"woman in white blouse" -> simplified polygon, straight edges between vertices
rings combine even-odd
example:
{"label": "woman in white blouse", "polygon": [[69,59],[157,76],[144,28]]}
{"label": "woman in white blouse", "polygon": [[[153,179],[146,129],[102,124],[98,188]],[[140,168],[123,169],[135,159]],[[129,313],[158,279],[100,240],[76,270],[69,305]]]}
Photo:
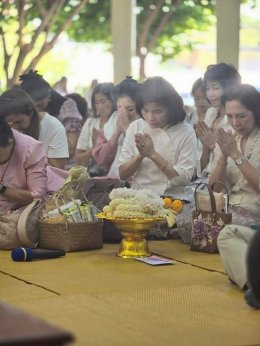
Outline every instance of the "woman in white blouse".
{"label": "woman in white blouse", "polygon": [[216,132],[218,128],[230,129],[226,116],[225,108],[221,103],[221,97],[226,89],[232,86],[239,85],[241,81],[240,73],[231,65],[224,63],[220,63],[218,64],[208,66],[203,79],[205,86],[206,96],[211,106],[207,111],[204,121],[199,121],[195,128],[198,137],[200,141],[199,149],[199,161],[197,164],[197,175],[200,177],[205,177],[207,181],[208,174],[212,173],[214,157],[216,154],[218,149],[216,145]]}
{"label": "woman in white blouse", "polygon": [[142,118],[131,123],[127,130],[121,154],[119,158],[119,175],[122,180],[127,180],[132,176],[132,188],[137,189],[147,188],[158,194],[171,194],[176,198],[187,199],[185,192],[185,188],[191,180],[194,171],[196,158],[196,136],[192,127],[184,120],[186,115],[183,106],[183,101],[172,85],[164,79],[160,77],[153,77],[147,79],[142,85],[137,100],[137,110]]}
{"label": "woman in white blouse", "polygon": [[91,101],[93,113],[93,117],[88,118],[84,124],[77,143],[76,158],[77,163],[84,166],[89,166],[93,164],[92,155],[92,151],[95,145],[99,130],[103,128],[105,123],[109,120],[110,116],[114,113],[115,109],[114,100],[114,87],[113,83],[100,83],[94,88]]}

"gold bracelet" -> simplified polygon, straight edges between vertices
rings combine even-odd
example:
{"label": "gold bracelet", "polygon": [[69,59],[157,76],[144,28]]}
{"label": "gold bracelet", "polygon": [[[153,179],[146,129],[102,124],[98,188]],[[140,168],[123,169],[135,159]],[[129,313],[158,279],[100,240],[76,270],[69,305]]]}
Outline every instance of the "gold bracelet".
{"label": "gold bracelet", "polygon": [[163,165],[160,169],[162,170],[160,171],[164,171],[164,170],[166,167],[168,163],[168,162],[166,159]]}

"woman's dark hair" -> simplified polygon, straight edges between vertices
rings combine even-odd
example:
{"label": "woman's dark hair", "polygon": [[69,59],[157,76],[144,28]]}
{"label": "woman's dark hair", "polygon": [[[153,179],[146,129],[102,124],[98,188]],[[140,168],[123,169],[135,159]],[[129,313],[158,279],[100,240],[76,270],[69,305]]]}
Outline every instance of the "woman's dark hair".
{"label": "woman's dark hair", "polygon": [[18,115],[23,114],[27,116],[31,116],[31,119],[29,127],[23,131],[23,133],[32,137],[38,140],[39,138],[39,115],[37,110],[31,97],[24,91],[20,89],[16,88],[15,89],[11,89],[3,93],[0,97],[0,118],[5,119],[9,115]]}
{"label": "woman's dark hair", "polygon": [[3,148],[7,146],[9,141],[9,140],[14,138],[12,130],[9,125],[8,125],[4,119],[0,118],[0,147]]}
{"label": "woman's dark hair", "polygon": [[200,90],[204,91],[204,83],[202,78],[199,78],[193,83],[191,91],[192,96],[194,96],[195,92],[198,89],[202,89]]}
{"label": "woman's dark hair", "polygon": [[29,72],[25,74],[19,76],[19,80],[21,81],[20,88],[29,94],[34,101],[40,101],[45,98],[50,96],[51,88],[48,82],[43,79],[42,75],[38,74],[38,71],[29,70]]}
{"label": "woman's dark hair", "polygon": [[118,98],[125,97],[129,97],[132,101],[136,102],[136,96],[138,91],[140,87],[140,84],[130,76],[126,76],[126,79],[124,80],[119,84],[115,87],[115,102],[117,102]]}
{"label": "woman's dark hair", "polygon": [[227,89],[225,91],[221,99],[222,105],[225,107],[226,102],[235,100],[240,102],[244,107],[253,113],[255,120],[256,125],[260,127],[260,95],[258,91],[252,85],[246,84],[242,84],[240,85],[234,86]]}
{"label": "woman's dark hair", "polygon": [[140,89],[137,95],[136,109],[140,116],[142,116],[142,109],[146,103],[154,102],[166,107],[168,114],[168,125],[172,126],[185,120],[186,114],[184,110],[184,106],[183,101],[181,97],[170,83],[161,77],[151,77],[146,79],[140,87]]}
{"label": "woman's dark hair", "polygon": [[58,92],[53,89],[51,89],[50,97],[50,101],[46,110],[49,114],[53,116],[58,117],[61,108],[63,104],[67,99],[68,98],[64,97],[58,93]]}
{"label": "woman's dark hair", "polygon": [[217,63],[219,64],[210,65],[208,66],[203,78],[205,90],[206,88],[206,83],[209,82],[216,81],[220,84],[223,89],[225,89],[233,85],[237,85],[241,83],[241,77],[239,73],[235,67],[230,64],[222,63]]}
{"label": "woman's dark hair", "polygon": [[113,107],[113,113],[115,110],[114,93],[114,88],[115,90],[114,84],[109,82],[104,82],[106,83],[101,83],[97,84],[93,91],[91,99],[91,104],[93,112],[94,117],[96,117],[98,116],[96,112],[95,101],[95,95],[99,93],[104,94],[109,100],[112,103]]}
{"label": "woman's dark hair", "polygon": [[42,75],[39,74],[37,70],[31,70],[26,74],[24,74],[19,77],[20,81],[21,81],[20,88],[27,92],[32,98],[35,102],[40,101],[50,96],[50,101],[46,110],[50,115],[57,117],[59,113],[61,107],[66,100],[66,98],[61,95],[52,88],[51,87],[48,82],[43,79]]}
{"label": "woman's dark hair", "polygon": [[86,99],[83,97],[78,93],[69,93],[71,94],[67,94],[66,97],[69,98],[73,99],[76,103],[78,110],[80,113],[83,119],[83,123],[86,120],[87,116],[88,109],[88,105]]}

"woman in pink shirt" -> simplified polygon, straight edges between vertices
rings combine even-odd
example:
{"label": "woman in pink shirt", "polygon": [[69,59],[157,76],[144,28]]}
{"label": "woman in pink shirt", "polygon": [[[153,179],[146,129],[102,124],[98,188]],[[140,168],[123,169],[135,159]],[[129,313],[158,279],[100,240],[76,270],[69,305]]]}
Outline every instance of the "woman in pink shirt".
{"label": "woman in pink shirt", "polygon": [[0,118],[0,213],[5,213],[31,203],[34,198],[44,199],[47,189],[47,174],[46,172],[47,160],[42,147],[41,143],[33,138],[11,129],[7,123]]}

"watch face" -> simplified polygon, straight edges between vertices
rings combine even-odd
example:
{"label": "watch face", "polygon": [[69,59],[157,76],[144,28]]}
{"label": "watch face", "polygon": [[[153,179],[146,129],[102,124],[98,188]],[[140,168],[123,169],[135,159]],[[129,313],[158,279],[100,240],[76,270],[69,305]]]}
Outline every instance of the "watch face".
{"label": "watch face", "polygon": [[243,161],[243,160],[244,159],[240,158],[235,161],[236,165],[239,165],[237,166],[242,165]]}

